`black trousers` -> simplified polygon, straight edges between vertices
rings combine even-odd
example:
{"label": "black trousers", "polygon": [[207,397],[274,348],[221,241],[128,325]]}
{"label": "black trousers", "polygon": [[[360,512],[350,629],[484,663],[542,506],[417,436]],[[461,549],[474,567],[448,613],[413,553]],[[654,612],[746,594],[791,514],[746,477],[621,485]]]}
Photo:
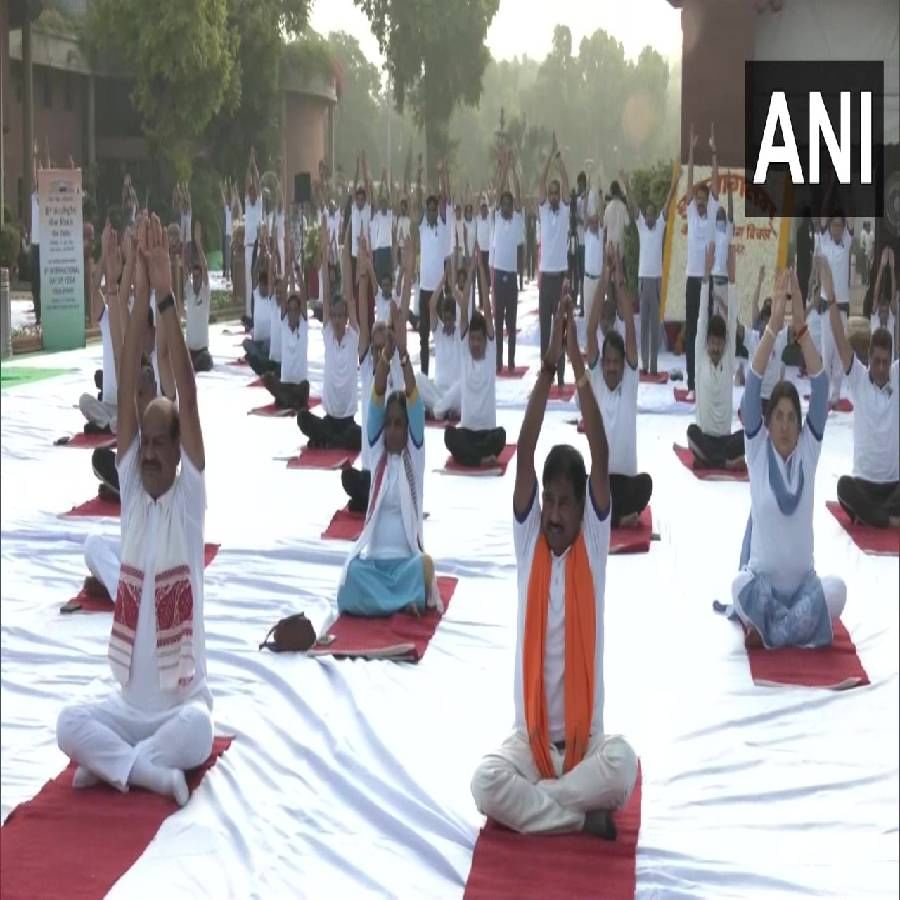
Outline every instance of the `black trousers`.
{"label": "black trousers", "polygon": [[524,289],[524,244],[519,244],[517,247],[517,268],[519,289],[520,291]]}
{"label": "black trousers", "polygon": [[253,371],[259,376],[263,376],[268,372],[275,372],[280,368],[280,364],[270,359],[268,354],[269,350],[269,344],[265,341],[256,341],[250,338],[243,340],[243,347],[247,361]]}
{"label": "black trousers", "polygon": [[629,476],[618,474],[609,474],[612,513],[611,525],[616,528],[622,519],[630,515],[638,514],[644,510],[648,504],[652,493],[652,478],[647,474],[642,473],[634,476]]}
{"label": "black trousers", "polygon": [[516,331],[518,292],[517,273],[495,270],[495,298],[494,321],[496,348],[496,364],[498,371],[502,368],[503,360],[503,328],[505,322],[508,342],[508,364],[511,368],[515,365]]}
{"label": "black trousers", "polygon": [[[552,328],[553,320],[560,302],[562,285],[566,272],[552,273],[542,272],[540,276],[539,301],[540,343],[542,361],[545,356],[549,345]],[[564,379],[565,363],[565,352],[560,357],[557,372],[558,383],[562,384]]]}
{"label": "black trousers", "polygon": [[321,418],[314,415],[308,410],[304,409],[299,412],[297,418],[298,426],[303,434],[307,436],[309,447],[316,449],[342,449],[359,451],[361,447],[361,428],[352,417],[338,418],[327,415]]}
{"label": "black trousers", "polygon": [[490,262],[489,264],[490,255],[489,250],[480,249],[481,262],[487,277],[487,284],[477,277],[477,271],[475,277],[478,283],[479,301],[484,308],[484,300],[483,291],[490,291]]}
{"label": "black trousers", "polygon": [[207,348],[203,348],[198,350],[189,350],[194,372],[204,372],[211,371],[214,366],[212,358]]}
{"label": "black trousers", "polygon": [[578,299],[578,304],[579,310],[583,311],[584,307],[584,285],[585,263],[585,244],[579,244],[577,253],[575,259],[575,273],[576,295]]}
{"label": "black trousers", "polygon": [[486,430],[475,430],[454,426],[447,426],[444,433],[445,446],[455,461],[460,465],[476,467],[486,458],[500,455],[506,444],[506,433],[503,427]]}
{"label": "black trousers", "polygon": [[[695,387],[695,349],[700,307],[700,297],[703,278],[698,276],[688,276],[686,280],[686,323],[684,344],[687,365],[688,385],[688,390],[694,391]],[[712,315],[713,295],[713,281],[711,276],[709,282],[709,315]]]}
{"label": "black trousers", "polygon": [[373,266],[376,277],[380,285],[381,280],[388,275],[393,275],[392,270],[391,259],[392,251],[390,247],[385,248],[380,248],[373,251]]}
{"label": "black trousers", "polygon": [[367,470],[358,470],[350,466],[341,471],[341,479],[342,485],[349,498],[348,506],[351,512],[363,512],[367,511],[371,481],[371,473]]}
{"label": "black trousers", "polygon": [[888,528],[890,517],[900,517],[900,481],[877,483],[850,476],[842,476],[837,483],[837,495],[841,506],[850,517],[864,524],[881,528]]}
{"label": "black trousers", "polygon": [[419,308],[418,327],[420,343],[420,365],[422,373],[427,376],[429,372],[429,345],[431,328],[430,317],[430,303],[433,291],[419,290]]}
{"label": "black trousers", "polygon": [[742,429],[730,435],[714,435],[703,433],[696,424],[691,424],[687,430],[687,434],[689,445],[697,461],[706,467],[717,468],[723,468],[727,462],[732,462],[743,458],[745,454],[744,433]]}
{"label": "black trousers", "polygon": [[533,280],[535,275],[536,259],[537,255],[536,248],[536,241],[531,237],[526,243],[525,248],[525,268],[529,281]]}
{"label": "black trousers", "polygon": [[92,468],[95,475],[102,483],[112,488],[115,492],[119,492],[119,479],[116,464],[116,450],[100,446],[92,451]]}
{"label": "black trousers", "polygon": [[297,383],[285,383],[281,381],[278,375],[271,371],[263,376],[264,385],[273,397],[276,408],[283,409],[290,409],[298,411],[307,408],[309,395],[309,383],[307,379]]}

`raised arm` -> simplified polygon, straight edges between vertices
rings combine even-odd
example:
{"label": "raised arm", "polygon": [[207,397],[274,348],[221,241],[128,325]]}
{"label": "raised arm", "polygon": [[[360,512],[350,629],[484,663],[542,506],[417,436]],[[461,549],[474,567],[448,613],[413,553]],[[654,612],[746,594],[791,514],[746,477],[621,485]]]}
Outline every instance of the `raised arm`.
{"label": "raised arm", "polygon": [[697,330],[695,341],[695,352],[696,358],[702,358],[706,346],[709,317],[709,283],[715,257],[715,242],[710,242],[707,246],[705,257],[705,275],[701,287],[700,306]]}
{"label": "raised arm", "polygon": [[351,305],[358,304],[356,317],[358,324],[359,336],[358,349],[360,362],[364,358],[370,346],[371,338],[368,313],[368,302],[370,278],[373,285],[376,283],[367,239],[362,232],[359,238],[357,261],[357,283],[356,302],[351,295],[348,304],[348,312]]}
{"label": "raised arm", "polygon": [[623,319],[625,327],[625,356],[627,364],[633,369],[637,369],[638,361],[638,354],[634,322],[633,303],[631,295],[627,288],[624,273],[624,263],[617,252],[615,270],[616,295],[619,316]]}
{"label": "raised arm", "polygon": [[547,181],[552,163],[558,154],[556,135],[554,130],[552,146],[539,180],[538,191],[538,199],[539,205],[545,204],[547,196]]}
{"label": "raised arm", "polygon": [[640,211],[638,205],[635,200],[627,175],[623,169],[619,169],[619,175],[622,187],[625,193],[626,202],[626,206],[631,217],[636,223]]}
{"label": "raised arm", "polygon": [[790,274],[786,269],[775,278],[771,317],[757,347],[747,378],[747,383],[741,403],[741,418],[747,435],[752,438],[757,434],[762,423],[761,394],[761,381],[772,353],[777,335],[781,330],[784,324],[786,297],[790,287]]}
{"label": "raised arm", "polygon": [[822,280],[822,285],[828,305],[830,325],[834,338],[834,342],[840,357],[844,373],[848,372],[853,360],[853,352],[844,329],[840,311],[837,305],[834,290],[832,273],[827,258],[823,256],[820,260],[820,276]]}
{"label": "raised arm", "polygon": [[477,265],[479,284],[479,288],[482,299],[482,311],[486,321],[486,330],[488,340],[494,340],[495,336],[491,294],[493,290],[481,253],[477,253]]}
{"label": "raised arm", "polygon": [[372,194],[372,184],[367,164],[365,150],[363,150],[361,154],[361,158],[363,177],[363,182],[366,192],[366,200],[370,205],[373,199]]}
{"label": "raised arm", "polygon": [[765,267],[763,264],[759,269],[757,283],[752,297],[751,314],[751,328],[755,329],[760,315],[759,299],[762,285],[765,277]]}
{"label": "raised arm", "polygon": [[677,189],[679,165],[677,160],[674,160],[672,168],[672,175],[669,190],[660,213],[665,223],[668,219],[669,211]]}
{"label": "raised arm", "polygon": [[692,199],[694,184],[694,152],[698,139],[693,122],[690,126],[689,144],[688,165],[687,190],[688,200]]}
{"label": "raised arm", "polygon": [[567,203],[570,192],[570,183],[565,164],[561,154],[558,154],[559,166],[561,185],[561,197],[563,203]]}
{"label": "raised arm", "polygon": [[734,244],[730,244],[727,253],[727,273],[728,277],[727,298],[726,341],[725,357],[733,360],[736,348],[737,313],[738,305],[738,299],[736,289],[736,254]]}
{"label": "raised arm", "polygon": [[598,363],[600,352],[598,337],[599,324],[610,275],[615,263],[615,253],[611,250],[605,248],[606,261],[595,289],[592,306],[587,328],[587,353],[589,366],[593,369]]}
{"label": "raised arm", "polygon": [[199,263],[202,269],[202,284],[209,287],[209,278],[208,265],[203,246],[202,233],[202,227],[199,219],[193,219],[193,243],[195,258],[195,262]]}
{"label": "raised arm", "polygon": [[[391,313],[392,329],[404,377],[404,387],[407,398],[411,398],[415,395],[417,388],[415,374],[407,350],[407,335],[406,320],[401,311],[391,304]],[[414,435],[416,444],[420,446],[422,441],[421,430],[418,435]],[[401,302],[401,306],[408,304],[408,297]],[[420,426],[424,429],[424,420]],[[409,425],[412,429],[412,420]]]}
{"label": "raised arm", "polygon": [[543,421],[550,389],[556,374],[559,359],[563,352],[563,335],[565,319],[561,305],[554,320],[549,346],[534,387],[529,398],[523,418],[517,443],[516,462],[516,476],[513,503],[514,513],[520,521],[525,515],[531,503],[537,484],[534,456]]}
{"label": "raised arm", "polygon": [[727,185],[727,215],[728,221],[733,227],[734,219],[733,194],[730,174],[726,177]]}
{"label": "raised arm", "polygon": [[714,131],[714,123],[712,123],[710,133],[709,144],[712,155],[712,171],[710,187],[710,194],[716,200],[718,200],[719,194],[719,171]]}

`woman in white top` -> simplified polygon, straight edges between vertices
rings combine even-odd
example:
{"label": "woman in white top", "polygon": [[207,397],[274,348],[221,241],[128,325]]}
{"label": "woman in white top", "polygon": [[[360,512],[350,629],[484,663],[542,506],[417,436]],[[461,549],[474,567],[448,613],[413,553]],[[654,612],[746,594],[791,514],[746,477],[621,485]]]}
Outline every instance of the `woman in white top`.
{"label": "woman in white top", "polygon": [[372,489],[362,533],[351,551],[341,576],[337,599],[338,610],[342,613],[367,616],[386,616],[401,611],[419,612],[427,607],[442,608],[435,582],[433,561],[424,553],[423,516],[425,409],[417,390],[415,377],[407,351],[405,324],[395,309],[394,318],[396,341],[403,372],[404,388],[387,394],[393,348],[386,346],[379,356],[368,410],[366,441],[373,453]]}
{"label": "woman in white top", "polygon": [[477,467],[498,457],[506,445],[506,429],[496,426],[496,399],[495,336],[489,288],[485,286],[488,277],[484,267],[482,254],[476,251],[473,255],[477,266],[483,303],[481,312],[476,311],[469,321],[467,296],[461,293],[457,294],[460,321],[461,385],[461,420],[459,426],[447,425],[444,436],[445,445],[455,461],[462,466]]}
{"label": "woman in white top", "polygon": [[[732,583],[733,613],[765,648],[788,646],[809,647],[829,645],[832,640],[832,619],[839,617],[846,599],[846,586],[840,578],[820,578],[815,572],[813,554],[813,518],[815,477],[827,415],[828,378],[805,324],[802,296],[795,270],[787,270],[777,277],[772,315],[752,363],[742,403],[747,462],[750,478],[751,510],[741,552],[741,570]],[[792,320],[808,371],[812,373],[810,408],[803,424],[799,396],[793,384],[783,381],[774,388],[764,421],[760,401],[761,376],[783,321],[788,298],[792,304]]]}

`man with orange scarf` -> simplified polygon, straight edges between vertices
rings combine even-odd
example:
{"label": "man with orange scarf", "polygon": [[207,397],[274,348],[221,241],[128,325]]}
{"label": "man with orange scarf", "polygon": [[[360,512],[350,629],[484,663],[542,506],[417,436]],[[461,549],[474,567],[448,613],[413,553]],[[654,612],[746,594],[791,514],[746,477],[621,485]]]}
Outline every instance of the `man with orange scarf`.
{"label": "man with orange scarf", "polygon": [[[607,440],[600,412],[579,350],[571,297],[565,288],[544,363],[528,404],[519,436],[514,504],[514,538],[518,570],[518,628],[515,675],[516,728],[497,751],[485,757],[473,776],[472,791],[478,810],[507,827],[526,834],[584,831],[614,840],[616,834],[610,813],[625,803],[636,781],[637,761],[634,751],[622,737],[603,734],[603,627],[605,570],[610,534],[610,502]],[[564,344],[574,371],[591,455],[590,478],[579,450],[567,445],[554,445],[544,464],[540,499],[534,457],[548,397]]]}

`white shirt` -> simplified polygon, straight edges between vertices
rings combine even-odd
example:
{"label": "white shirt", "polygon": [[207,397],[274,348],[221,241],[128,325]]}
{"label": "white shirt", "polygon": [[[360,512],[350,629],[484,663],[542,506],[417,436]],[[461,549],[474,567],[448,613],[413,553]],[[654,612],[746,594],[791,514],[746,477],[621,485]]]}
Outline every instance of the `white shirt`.
{"label": "white shirt", "polygon": [[135,436],[124,457],[117,462],[122,503],[122,527],[141,513],[140,506],[147,503],[146,539],[143,559],[144,579],[132,658],[130,683],[122,687],[122,698],[131,706],[145,713],[162,712],[180,705],[195,697],[201,697],[211,709],[213,700],[206,683],[206,662],[203,590],[204,550],[204,524],[206,505],[205,480],[203,473],[198,471],[185,452],[181,453],[181,468],[171,489],[172,516],[180,517],[184,531],[186,556],[193,595],[193,643],[195,676],[186,690],[163,691],[160,687],[156,651],[155,582],[158,535],[160,524],[160,503],[151,501],[143,487],[140,474],[139,436]]}
{"label": "white shirt", "polygon": [[261,295],[258,286],[254,290],[253,323],[253,341],[271,341],[271,306],[274,301],[274,297]]}
{"label": "white shirt", "polygon": [[371,246],[372,250],[385,249],[391,249],[393,240],[393,213],[389,210],[383,214],[378,210],[372,214],[370,226]]}
{"label": "white shirt", "polygon": [[258,194],[256,203],[251,203],[249,196],[245,196],[244,217],[245,233],[244,242],[245,248],[252,247],[257,238],[259,228],[262,218],[262,199]]}
{"label": "white shirt", "polygon": [[715,248],[715,255],[713,267],[711,274],[715,277],[727,277],[727,267],[728,249],[731,243],[733,235],[733,224],[726,221],[724,231],[719,229],[716,225],[714,238]]}
{"label": "white shirt", "polygon": [[358,244],[360,233],[369,233],[371,220],[371,205],[367,202],[361,210],[354,200],[351,210],[351,255],[355,258],[358,254]]}
{"label": "white shirt", "polygon": [[491,245],[491,238],[493,227],[491,215],[481,216],[480,211],[478,215],[475,219],[476,233],[476,239],[480,249],[483,252],[489,252]]}
{"label": "white shirt", "polygon": [[614,196],[607,205],[604,212],[603,221],[607,243],[615,243],[620,249],[624,249],[624,233],[629,220],[628,211],[624,201]]}
{"label": "white shirt", "polygon": [[539,206],[541,251],[540,258],[540,272],[545,273],[558,273],[568,271],[568,252],[567,245],[568,223],[568,210],[561,203],[556,211],[552,210],[548,200]]}
{"label": "white shirt", "polygon": [[277,301],[277,298],[273,295],[270,304],[270,343],[269,358],[273,361],[281,363],[282,358],[282,324],[283,320],[282,311]]}
{"label": "white shirt", "polygon": [[[845,229],[840,243],[834,243],[829,230],[821,233],[819,244],[819,251],[827,260],[830,266],[834,287],[835,301],[840,304],[850,303],[849,288],[851,236],[849,230]],[[822,299],[827,299],[823,291],[821,295]]]}
{"label": "white shirt", "polygon": [[336,418],[348,418],[356,415],[358,403],[357,371],[359,338],[358,331],[348,322],[342,341],[338,342],[330,322],[324,326],[325,357],[322,390],[322,405],[325,413]]}
{"label": "white shirt", "polygon": [[419,288],[423,291],[433,291],[438,285],[444,270],[444,261],[448,255],[446,250],[447,236],[447,224],[441,220],[440,212],[438,213],[435,226],[430,226],[424,214],[420,226],[420,271]]}
{"label": "white shirt", "polygon": [[[552,556],[543,671],[550,742],[565,740],[565,706],[564,695],[565,659],[565,582],[568,549],[561,557]],[[610,517],[608,509],[602,519],[598,514],[589,485],[585,502],[582,530],[591,571],[596,604],[595,623],[594,693],[591,735],[603,734],[604,681],[603,676],[604,640],[605,573],[609,547]],[[517,569],[518,597],[516,654],[515,661],[515,725],[517,730],[527,734],[524,699],[523,672],[524,638],[528,588],[535,549],[541,528],[541,511],[535,482],[535,497],[522,522],[514,515],[513,530]]]}
{"label": "white shirt", "polygon": [[209,340],[208,334],[210,303],[210,288],[208,283],[202,283],[199,294],[195,294],[193,287],[193,280],[189,277],[186,281],[183,293],[186,318],[186,343],[188,348],[195,351],[208,348]]}
{"label": "white shirt", "polygon": [[609,447],[609,473],[631,476],[637,475],[636,428],[639,375],[637,368],[633,368],[625,361],[623,377],[615,391],[610,391],[603,376],[602,359],[598,357],[597,363],[591,370],[591,382],[603,420]]}
{"label": "white shirt", "polygon": [[375,298],[375,312],[374,321],[379,322],[390,322],[391,302],[399,309],[400,305],[400,299],[398,294],[394,293],[390,296],[385,296],[379,286]]}
{"label": "white shirt", "polygon": [[854,405],[854,455],[853,476],[873,482],[880,483],[900,481],[900,362],[895,360],[891,366],[889,382],[882,388],[878,388],[872,381],[866,368],[855,355],[847,379]]}
{"label": "white shirt", "polygon": [[408,557],[419,548],[410,548],[403,520],[401,500],[402,479],[406,478],[403,461],[401,454],[388,454],[386,467],[381,489],[382,498],[374,524],[371,540],[367,548],[367,557],[371,559],[403,559]]}
{"label": "white shirt", "polygon": [[496,359],[495,340],[487,339],[484,359],[476,360],[472,357],[468,344],[468,332],[460,339],[461,371],[461,427],[473,430],[487,430],[496,428],[496,399],[495,395],[496,373]]}
{"label": "white shirt", "polygon": [[407,215],[399,215],[396,220],[397,236],[398,245],[402,248],[405,241],[410,235],[411,231],[411,218]]}
{"label": "white shirt", "polygon": [[110,326],[110,316],[108,306],[104,308],[99,324],[101,336],[103,360],[102,379],[102,387],[103,403],[115,406],[117,402],[117,381],[115,367],[115,359]]}
{"label": "white shirt", "polygon": [[501,213],[497,212],[493,232],[493,267],[499,271],[516,273],[518,266],[518,249],[523,227],[521,213],[514,210],[509,220],[505,219]]}
{"label": "white shirt", "polygon": [[576,228],[578,241],[579,245],[585,245],[585,237],[586,199],[584,195],[578,195],[576,198],[576,208],[577,224]]}
{"label": "white shirt", "polygon": [[436,385],[443,391],[448,390],[459,382],[461,375],[461,354],[467,350],[460,346],[459,329],[458,323],[454,325],[453,331],[449,335],[445,333],[440,322],[434,333],[434,349],[436,370],[435,379]]}
{"label": "white shirt", "polygon": [[466,256],[471,256],[475,245],[477,227],[475,219],[463,219],[465,232],[466,252]]}
{"label": "white shirt", "polygon": [[665,231],[665,223],[658,214],[651,229],[647,225],[643,213],[639,212],[636,223],[639,239],[639,278],[658,278],[662,276],[663,254],[663,247]]}
{"label": "white shirt", "polygon": [[696,393],[696,423],[704,434],[724,436],[732,433],[733,401],[733,384],[736,322],[738,303],[734,284],[728,284],[728,312],[724,352],[718,365],[714,366],[708,354],[707,345],[709,282],[705,278],[701,286],[700,311],[695,347]]}
{"label": "white shirt", "polygon": [[[361,469],[370,470],[376,461],[375,449],[371,446],[367,437],[369,405],[373,391],[375,368],[372,358],[371,344],[359,365],[360,405],[361,430],[363,435],[361,451]],[[395,349],[388,375],[385,398],[389,397],[395,390],[402,390],[405,386],[405,381],[399,359],[400,353]],[[401,554],[406,557],[408,552]]]}
{"label": "white shirt", "polygon": [[792,593],[800,586],[813,565],[813,513],[815,477],[821,444],[804,421],[797,445],[788,460],[791,469],[776,450],[774,456],[788,490],[793,494],[797,490],[801,460],[804,473],[804,489],[793,515],[785,516],[780,510],[769,480],[769,466],[767,449],[768,433],[763,423],[754,437],[745,439],[746,458],[750,479],[752,526],[749,568],[753,573],[766,575],[776,590]]}
{"label": "white shirt", "polygon": [[692,199],[687,210],[688,233],[686,275],[690,277],[703,277],[705,273],[705,257],[707,245],[714,240],[716,215],[719,207],[718,201],[710,194],[708,198],[706,217],[701,218],[697,210],[696,200]]}
{"label": "white shirt", "polygon": [[233,232],[233,227],[232,210],[230,205],[226,204],[224,207],[224,232],[226,236],[231,236]]}
{"label": "white shirt", "polygon": [[455,218],[455,250],[464,256],[468,255],[466,245],[466,230],[464,220],[460,218]]}
{"label": "white shirt", "polygon": [[40,216],[38,192],[36,191],[31,194],[31,245],[39,246],[40,240]]}
{"label": "white shirt", "polygon": [[454,254],[455,248],[456,220],[454,206],[448,202],[445,207],[446,213],[446,220],[444,234],[446,242],[445,251],[445,258]]}
{"label": "white shirt", "polygon": [[296,330],[290,328],[287,315],[281,321],[281,383],[298,384],[308,379],[308,322],[301,317]]}

